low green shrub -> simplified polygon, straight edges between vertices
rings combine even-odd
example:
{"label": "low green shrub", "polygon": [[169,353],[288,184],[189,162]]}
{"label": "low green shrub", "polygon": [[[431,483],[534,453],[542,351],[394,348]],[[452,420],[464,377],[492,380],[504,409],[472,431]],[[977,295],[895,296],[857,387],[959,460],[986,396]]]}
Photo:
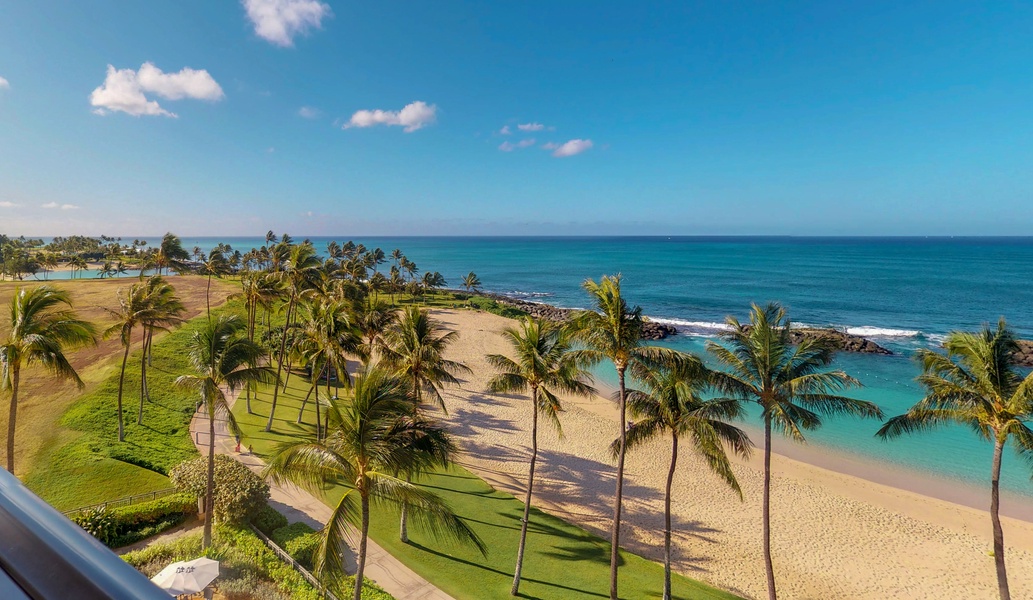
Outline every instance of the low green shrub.
{"label": "low green shrub", "polygon": [[298,522],[275,530],[270,536],[273,541],[308,570],[312,570],[314,566],[314,557],[320,542],[320,536],[315,530],[305,523]]}
{"label": "low green shrub", "polygon": [[260,509],[251,520],[252,524],[267,536],[272,536],[273,531],[288,526],[288,519],[272,507],[267,504]]}
{"label": "low green shrub", "polygon": [[140,525],[149,525],[172,515],[185,515],[197,512],[197,496],[180,492],[153,500],[127,506],[114,508],[109,511],[120,529],[125,529]]}
{"label": "low green shrub", "polygon": [[469,304],[473,307],[480,310],[508,318],[518,319],[529,314],[520,309],[502,304],[491,298],[480,296],[475,296],[469,299]]}
{"label": "low green shrub", "polygon": [[86,510],[72,516],[71,520],[104,544],[109,545],[118,534],[116,522],[111,513],[104,507],[99,507]]}
{"label": "low green shrub", "polygon": [[[246,522],[257,514],[267,503],[269,496],[269,487],[261,478],[246,466],[230,457],[223,455],[215,456],[214,518],[220,522],[241,523]],[[204,456],[178,464],[170,471],[170,478],[177,489],[202,497],[206,494],[207,480],[208,458]]]}

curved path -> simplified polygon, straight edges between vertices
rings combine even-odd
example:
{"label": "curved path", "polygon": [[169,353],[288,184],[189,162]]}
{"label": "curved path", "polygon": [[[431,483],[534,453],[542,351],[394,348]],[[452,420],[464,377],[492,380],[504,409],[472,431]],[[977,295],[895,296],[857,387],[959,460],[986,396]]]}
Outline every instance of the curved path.
{"label": "curved path", "polygon": [[[398,600],[454,600],[425,579],[411,570],[369,538],[367,549],[365,577],[374,582]],[[270,504],[292,522],[304,522],[317,529],[323,527],[331,515],[331,509],[316,497],[304,490],[293,486],[270,485]],[[265,467],[265,463],[259,458],[246,452],[240,453],[235,452],[235,439],[230,434],[225,421],[219,420],[216,424],[216,453],[230,456],[241,462],[257,473]],[[195,412],[190,424],[191,438],[201,454],[206,457],[208,450],[208,423],[205,413]],[[345,558],[346,568],[353,573],[355,565],[354,546],[351,555]],[[237,395],[227,393],[227,399],[232,407]]]}

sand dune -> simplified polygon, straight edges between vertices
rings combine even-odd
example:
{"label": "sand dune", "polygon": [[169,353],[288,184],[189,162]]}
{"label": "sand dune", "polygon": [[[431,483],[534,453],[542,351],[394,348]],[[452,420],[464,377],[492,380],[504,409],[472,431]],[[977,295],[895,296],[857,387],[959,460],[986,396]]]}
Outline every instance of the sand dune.
{"label": "sand dune", "polygon": [[[995,598],[997,589],[990,549],[989,515],[982,511],[818,467],[778,455],[773,459],[772,544],[780,597],[788,599],[928,599]],[[736,471],[746,498],[742,501],[683,448],[673,502],[677,571],[751,598],[766,596],[760,538],[761,475],[758,453],[750,462],[738,462]],[[491,371],[483,357],[489,353],[507,353],[508,348],[497,332],[513,322],[490,314],[467,311],[434,311],[435,315],[463,335],[450,357],[463,361],[475,371],[460,389],[447,392],[448,422],[462,438],[466,464],[501,489],[522,490],[529,453],[530,412],[525,399],[492,395],[484,392]],[[597,397],[568,401],[562,418],[563,438],[546,426],[540,439],[541,456],[535,504],[600,534],[608,532],[615,470],[606,448],[616,434],[617,413],[611,401]],[[628,455],[626,486],[626,515],[623,546],[654,559],[661,559],[663,490],[670,453],[669,442],[663,439]],[[1005,518],[1009,574],[1014,598],[1033,598],[1033,523]]]}

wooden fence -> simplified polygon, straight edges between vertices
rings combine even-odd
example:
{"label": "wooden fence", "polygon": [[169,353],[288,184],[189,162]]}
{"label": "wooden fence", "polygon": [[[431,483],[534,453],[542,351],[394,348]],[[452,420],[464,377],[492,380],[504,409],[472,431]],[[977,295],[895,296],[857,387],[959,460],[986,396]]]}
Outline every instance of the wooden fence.
{"label": "wooden fence", "polygon": [[164,489],[121,498],[114,500],[64,511],[62,511],[64,515],[69,516],[92,509],[107,508],[114,508],[132,505],[137,503],[149,501],[176,493],[177,489],[173,487]]}
{"label": "wooden fence", "polygon": [[249,525],[253,532],[284,562],[288,564],[303,577],[303,578],[326,598],[329,600],[338,600],[334,595],[321,584],[315,576],[257,528],[253,525]]}

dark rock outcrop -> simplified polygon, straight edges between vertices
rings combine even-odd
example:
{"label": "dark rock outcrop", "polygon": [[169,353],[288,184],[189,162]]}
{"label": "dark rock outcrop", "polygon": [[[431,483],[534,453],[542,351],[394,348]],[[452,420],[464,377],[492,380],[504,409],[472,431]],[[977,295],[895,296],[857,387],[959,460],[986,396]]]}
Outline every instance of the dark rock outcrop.
{"label": "dark rock outcrop", "polygon": [[1018,365],[1025,367],[1033,367],[1033,341],[1027,340],[1018,340],[1019,350],[1013,355]]}
{"label": "dark rock outcrop", "polygon": [[891,351],[866,338],[833,329],[808,328],[792,329],[789,336],[794,343],[798,343],[806,339],[815,339],[822,338],[831,339],[839,350],[850,352],[886,355],[892,355]]}

